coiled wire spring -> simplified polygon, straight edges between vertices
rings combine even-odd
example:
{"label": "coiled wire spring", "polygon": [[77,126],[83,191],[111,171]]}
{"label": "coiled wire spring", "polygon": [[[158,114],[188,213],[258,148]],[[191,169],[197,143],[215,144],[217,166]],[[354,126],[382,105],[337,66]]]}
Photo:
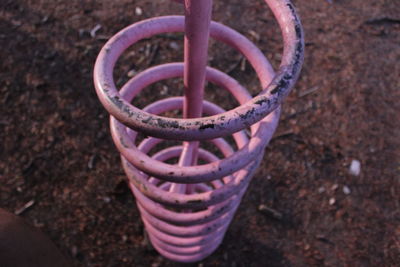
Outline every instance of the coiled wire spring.
{"label": "coiled wire spring", "polygon": [[[219,23],[210,21],[212,0],[185,0],[185,16],[170,16],[151,18],[134,24],[122,30],[109,40],[101,51],[95,64],[94,81],[99,99],[110,114],[111,131],[114,142],[121,154],[122,162],[151,242],[159,253],[172,260],[182,262],[198,261],[208,256],[219,246],[252,177],[263,157],[264,151],[277,126],[280,112],[280,105],[297,80],[303,60],[304,45],[301,24],[291,3],[287,0],[266,0],[281,27],[284,43],[282,62],[276,73],[260,50],[250,41],[238,32]],[[138,74],[117,91],[113,78],[113,68],[120,55],[130,46],[141,40],[158,34],[171,32],[185,32],[185,59],[183,63],[169,63],[150,68]],[[219,70],[206,66],[208,36],[225,43],[242,53],[254,68],[260,81],[262,91],[254,98],[234,79]],[[183,76],[185,84],[185,97],[169,97],[155,102],[140,110],[129,103],[146,87],[163,80]],[[241,105],[227,112],[215,104],[204,100],[202,91],[206,80],[230,92]],[[182,141],[181,145],[166,148],[150,155],[150,151],[165,140],[175,140]],[[200,141],[210,142],[224,155],[222,159],[211,152],[199,146]],[[183,110],[184,118],[171,118],[159,115],[172,110]],[[149,136],[136,145],[137,132],[141,132]],[[232,135],[237,147],[236,151],[224,138]],[[243,130],[249,127],[251,131],[250,139]],[[172,159],[177,159],[179,164],[167,164]],[[199,160],[207,164],[198,164]]]}

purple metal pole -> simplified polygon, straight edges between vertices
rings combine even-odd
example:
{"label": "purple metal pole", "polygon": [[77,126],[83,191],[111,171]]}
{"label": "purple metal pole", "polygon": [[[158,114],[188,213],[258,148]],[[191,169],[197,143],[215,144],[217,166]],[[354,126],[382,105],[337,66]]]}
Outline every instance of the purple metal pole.
{"label": "purple metal pole", "polygon": [[202,113],[202,104],[204,92],[205,77],[208,55],[209,28],[211,19],[212,7],[212,0],[185,0],[185,38],[184,43],[185,47],[184,54],[184,84],[185,88],[184,113],[184,118],[194,118],[201,117]]}
{"label": "purple metal pole", "polygon": [[[185,28],[184,51],[184,89],[185,96],[184,100],[183,113],[183,118],[194,118],[201,117],[202,113],[205,77],[208,55],[209,27],[210,26],[212,9],[212,0],[185,0],[184,4],[185,10]],[[183,142],[183,149],[178,166],[189,166],[197,164],[197,153],[199,145],[199,141]],[[171,185],[170,192],[191,193],[193,188],[189,185],[181,184],[175,184]]]}

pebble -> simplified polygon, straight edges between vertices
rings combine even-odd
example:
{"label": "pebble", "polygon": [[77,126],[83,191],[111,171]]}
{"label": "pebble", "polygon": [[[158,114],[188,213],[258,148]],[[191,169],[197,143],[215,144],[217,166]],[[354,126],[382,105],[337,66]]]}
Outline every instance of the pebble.
{"label": "pebble", "polygon": [[359,161],[355,159],[353,159],[350,166],[349,172],[351,175],[358,176],[360,173],[361,169],[361,165],[360,161]]}
{"label": "pebble", "polygon": [[334,205],[336,201],[335,198],[333,198],[333,197],[329,199],[329,205]]}
{"label": "pebble", "polygon": [[320,194],[325,192],[326,190],[324,186],[322,186],[318,188],[318,193],[320,193]]}
{"label": "pebble", "polygon": [[143,14],[143,10],[139,7],[136,7],[135,10],[135,14],[139,16],[141,16]]}
{"label": "pebble", "polygon": [[180,48],[179,44],[176,42],[170,42],[169,44],[170,48],[174,49],[175,50],[179,50]]}
{"label": "pebble", "polygon": [[163,85],[161,90],[160,93],[162,95],[167,95],[168,93],[168,87],[165,85]]}
{"label": "pebble", "polygon": [[251,29],[248,33],[253,37],[257,40],[256,41],[260,40],[260,35],[256,32],[252,30]]}
{"label": "pebble", "polygon": [[347,195],[349,195],[351,192],[350,188],[348,186],[344,185],[343,188],[343,193]]}
{"label": "pebble", "polygon": [[133,69],[131,70],[127,73],[127,77],[131,78],[135,76],[137,72]]}
{"label": "pebble", "polygon": [[78,250],[76,246],[73,246],[71,250],[71,253],[73,257],[76,257],[78,253]]}

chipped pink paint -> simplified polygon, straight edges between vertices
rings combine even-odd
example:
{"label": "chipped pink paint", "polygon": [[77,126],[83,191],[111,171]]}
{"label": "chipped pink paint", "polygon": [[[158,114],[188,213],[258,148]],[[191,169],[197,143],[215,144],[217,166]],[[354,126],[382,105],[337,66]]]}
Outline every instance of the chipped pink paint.
{"label": "chipped pink paint", "polygon": [[[112,137],[121,154],[122,162],[151,242],[159,253],[172,260],[182,262],[195,262],[203,259],[212,253],[222,241],[230,222],[251,179],[263,157],[264,151],[278,124],[280,105],[297,80],[303,60],[304,47],[302,27],[293,6],[288,0],[266,0],[281,27],[284,43],[282,62],[276,73],[260,50],[244,36],[221,24],[211,21],[212,0],[176,0],[184,4],[185,16],[170,16],[153,18],[136,23],[122,30],[109,40],[101,51],[95,64],[94,79],[97,94],[104,107],[109,111]],[[141,40],[158,34],[172,32],[185,32],[185,55],[183,63],[169,63],[150,68],[136,75],[119,90],[115,86],[113,75],[114,66],[119,57],[128,47]],[[262,88],[261,92],[253,98],[238,82],[223,72],[207,66],[208,36],[225,43],[243,54],[256,71]],[[156,82],[175,77],[184,77],[185,92],[183,97],[169,97],[151,104],[141,110],[129,103],[145,88]],[[203,99],[204,84],[206,80],[230,92],[240,104],[237,108],[227,111]],[[149,156],[150,150],[165,140],[180,140],[183,144],[167,148]],[[221,159],[198,145],[206,140],[216,146],[225,157]],[[183,110],[184,118],[169,118],[158,115],[170,110]],[[237,147],[236,151],[223,137],[232,135]],[[137,132],[150,136],[136,145]],[[172,158],[179,160],[177,165],[165,163]],[[243,130],[247,128],[251,129],[250,139]],[[198,159],[208,163],[198,166]]]}

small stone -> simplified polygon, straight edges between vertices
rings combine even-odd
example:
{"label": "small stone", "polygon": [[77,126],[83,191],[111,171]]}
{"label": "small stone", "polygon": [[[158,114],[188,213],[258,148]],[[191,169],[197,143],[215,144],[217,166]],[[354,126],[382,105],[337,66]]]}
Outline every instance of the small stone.
{"label": "small stone", "polygon": [[353,159],[350,166],[349,172],[351,175],[358,176],[360,173],[361,169],[361,165],[360,161],[359,161],[355,159]]}
{"label": "small stone", "polygon": [[256,32],[252,30],[251,29],[248,33],[257,41],[261,40],[260,39],[260,35]]}
{"label": "small stone", "polygon": [[141,16],[143,14],[143,10],[139,7],[136,7],[135,9],[135,13],[137,16]]}
{"label": "small stone", "polygon": [[179,50],[180,48],[179,44],[176,42],[170,42],[169,45],[169,47],[175,50]]}
{"label": "small stone", "polygon": [[109,197],[103,197],[103,201],[106,203],[110,203],[111,202],[111,198]]}
{"label": "small stone", "polygon": [[329,205],[334,205],[336,202],[335,197],[334,199],[333,197],[329,199]]}
{"label": "small stone", "polygon": [[71,250],[71,253],[73,257],[76,257],[78,253],[78,250],[76,246],[73,246]]}
{"label": "small stone", "polygon": [[351,191],[349,187],[345,185],[344,187],[343,185],[343,193],[347,195],[348,195],[352,192]]}
{"label": "small stone", "polygon": [[333,191],[337,190],[339,186],[338,184],[334,184],[331,188]]}
{"label": "small stone", "polygon": [[43,17],[41,21],[41,23],[46,23],[48,21],[49,17],[47,15]]}
{"label": "small stone", "polygon": [[320,194],[325,192],[326,190],[324,186],[322,186],[318,188],[318,193],[320,193]]}
{"label": "small stone", "polygon": [[167,95],[168,93],[168,87],[165,85],[163,85],[161,90],[160,93],[162,95]]}
{"label": "small stone", "polygon": [[133,69],[131,70],[127,73],[127,77],[131,78],[136,75],[137,72]]}

